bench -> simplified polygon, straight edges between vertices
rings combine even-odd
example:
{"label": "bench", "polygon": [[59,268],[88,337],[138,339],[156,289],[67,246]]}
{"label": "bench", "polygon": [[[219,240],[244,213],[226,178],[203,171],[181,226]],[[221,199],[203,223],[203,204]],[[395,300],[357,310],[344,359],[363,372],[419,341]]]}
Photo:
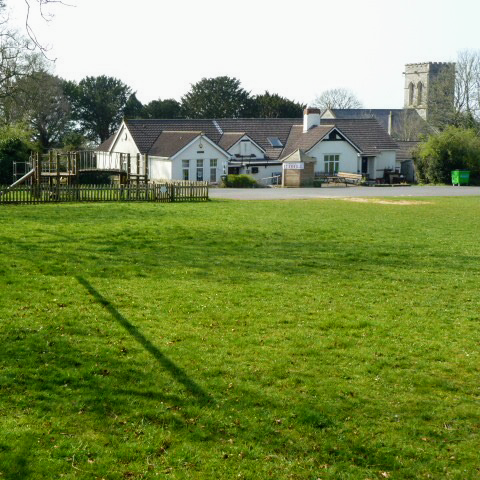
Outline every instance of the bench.
{"label": "bench", "polygon": [[338,172],[337,175],[338,178],[345,182],[345,184],[350,183],[357,184],[361,182],[362,180],[362,174],[350,173],[342,172]]}
{"label": "bench", "polygon": [[353,184],[357,184],[361,182],[362,178],[362,174],[351,173],[343,172],[339,172],[333,175],[325,173],[325,174],[316,175],[316,178],[327,183],[343,183],[347,187],[349,183]]}

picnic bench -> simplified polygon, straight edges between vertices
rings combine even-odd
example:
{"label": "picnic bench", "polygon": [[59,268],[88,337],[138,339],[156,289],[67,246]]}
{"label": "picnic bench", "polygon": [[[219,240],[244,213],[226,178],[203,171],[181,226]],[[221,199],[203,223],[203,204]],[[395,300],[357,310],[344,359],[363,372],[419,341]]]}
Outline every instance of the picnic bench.
{"label": "picnic bench", "polygon": [[349,183],[352,184],[357,184],[361,182],[362,178],[362,174],[351,173],[343,172],[339,172],[333,175],[329,174],[324,174],[318,177],[327,183],[343,183],[347,187]]}

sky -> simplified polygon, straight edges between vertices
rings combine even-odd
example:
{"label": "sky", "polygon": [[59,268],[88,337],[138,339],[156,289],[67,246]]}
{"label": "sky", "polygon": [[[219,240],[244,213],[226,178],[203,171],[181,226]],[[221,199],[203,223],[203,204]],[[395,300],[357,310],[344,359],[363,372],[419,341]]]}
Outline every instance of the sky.
{"label": "sky", "polygon": [[[478,22],[480,15],[480,1],[476,0],[312,0],[244,0],[240,2],[212,0],[169,0],[63,0],[73,6],[55,4],[47,11],[55,16],[48,22],[42,21],[36,10],[31,13],[31,22],[39,41],[50,47],[48,56],[55,59],[54,73],[66,79],[78,81],[87,76],[107,75],[118,78],[131,87],[143,104],[156,99],[174,98],[178,100],[198,81],[205,77],[228,76],[239,79],[242,87],[254,95],[268,91],[308,105],[324,90],[341,87],[351,90],[366,108],[402,108],[404,95],[404,64],[432,61],[455,61],[458,51],[480,49]],[[7,0],[12,22],[17,22],[21,31],[26,11],[25,0]]]}

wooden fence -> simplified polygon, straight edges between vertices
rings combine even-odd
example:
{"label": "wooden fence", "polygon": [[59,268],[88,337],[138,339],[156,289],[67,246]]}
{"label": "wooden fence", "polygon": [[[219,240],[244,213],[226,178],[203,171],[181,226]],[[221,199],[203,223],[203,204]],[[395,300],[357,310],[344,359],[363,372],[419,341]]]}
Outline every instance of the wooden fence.
{"label": "wooden fence", "polygon": [[169,182],[160,184],[144,184],[123,186],[115,185],[55,185],[51,186],[45,185],[25,185],[9,189],[8,187],[0,187],[0,204],[27,204],[79,202],[195,202],[208,200],[208,182]]}

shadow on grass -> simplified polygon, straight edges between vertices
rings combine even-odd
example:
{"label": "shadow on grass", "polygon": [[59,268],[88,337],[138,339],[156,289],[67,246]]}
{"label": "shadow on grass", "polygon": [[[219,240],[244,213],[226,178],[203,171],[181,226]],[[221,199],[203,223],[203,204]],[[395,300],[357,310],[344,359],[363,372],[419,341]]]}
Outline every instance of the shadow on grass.
{"label": "shadow on grass", "polygon": [[189,378],[185,372],[169,359],[156,347],[133,325],[83,277],[77,276],[77,281],[87,290],[89,294],[93,296],[97,302],[101,304],[122,327],[141,345],[179,382],[192,394],[204,404],[212,400],[202,388]]}
{"label": "shadow on grass", "polygon": [[32,437],[23,436],[16,445],[16,448],[11,448],[3,447],[0,443],[0,477],[10,480],[19,479],[25,479],[30,477],[32,472],[30,471],[28,459],[31,453],[34,441]]}

